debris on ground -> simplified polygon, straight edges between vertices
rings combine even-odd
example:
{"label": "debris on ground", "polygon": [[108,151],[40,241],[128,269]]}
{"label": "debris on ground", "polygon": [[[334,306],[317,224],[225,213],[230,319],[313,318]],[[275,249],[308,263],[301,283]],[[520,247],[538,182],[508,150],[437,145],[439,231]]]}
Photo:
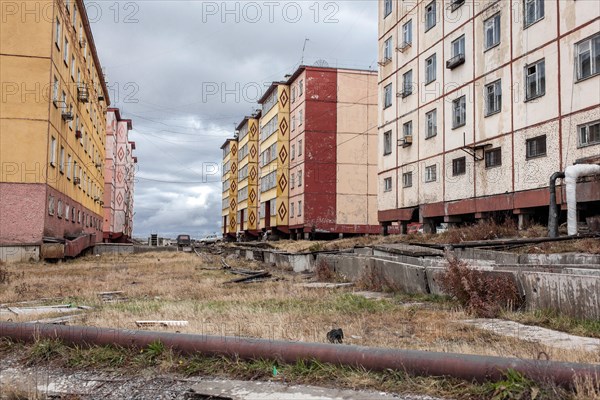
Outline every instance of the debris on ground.
{"label": "debris on ground", "polygon": [[185,327],[189,325],[189,321],[167,321],[153,320],[150,320],[146,321],[135,321],[136,325],[139,327],[153,327],[157,326],[166,327]]}
{"label": "debris on ground", "polygon": [[298,286],[306,288],[319,288],[332,289],[350,287],[354,286],[354,283],[339,283],[319,282],[309,282],[311,283],[307,283],[298,285]]}
{"label": "debris on ground", "polygon": [[236,279],[224,282],[223,284],[242,283],[250,283],[262,281],[265,281],[273,276],[270,273],[266,271],[262,271],[262,272],[255,273],[250,275],[244,274],[245,275],[241,278]]}
{"label": "debris on ground", "polygon": [[111,292],[103,292],[97,293],[100,298],[103,302],[109,303],[113,303],[126,301],[129,299],[125,296],[123,291],[113,291]]}
{"label": "debris on ground", "polygon": [[45,306],[27,307],[7,307],[0,310],[0,316],[5,315],[15,315],[20,316],[31,315],[50,314],[71,313],[78,310],[88,310],[93,308],[86,306],[73,306],[70,304],[64,304],[60,305]]}

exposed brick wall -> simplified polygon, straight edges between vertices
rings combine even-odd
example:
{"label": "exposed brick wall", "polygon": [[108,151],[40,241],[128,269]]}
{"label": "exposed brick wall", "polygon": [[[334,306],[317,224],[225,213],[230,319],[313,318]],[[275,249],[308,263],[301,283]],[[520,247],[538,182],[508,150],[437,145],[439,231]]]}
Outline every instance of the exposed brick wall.
{"label": "exposed brick wall", "polygon": [[41,242],[42,238],[46,205],[46,185],[40,184],[0,183],[0,244],[31,244]]}

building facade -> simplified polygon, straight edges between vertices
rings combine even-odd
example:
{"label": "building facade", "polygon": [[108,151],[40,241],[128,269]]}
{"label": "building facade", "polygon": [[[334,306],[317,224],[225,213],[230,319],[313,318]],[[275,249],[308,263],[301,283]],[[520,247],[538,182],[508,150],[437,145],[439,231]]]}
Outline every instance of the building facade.
{"label": "building facade", "polygon": [[[233,173],[231,146],[237,146],[238,178],[236,184],[237,195],[236,234],[255,236],[268,232],[279,237],[306,238],[316,235],[377,233],[379,229],[377,218],[377,73],[372,71],[350,70],[333,68],[301,66],[283,82],[274,82],[260,99],[261,110],[254,116],[245,118],[237,129],[237,138],[224,144],[223,233],[232,236],[234,232],[228,232],[225,215],[231,215],[232,196],[229,167]],[[253,214],[257,209],[258,217],[255,225]]]}
{"label": "building facade", "polygon": [[121,118],[119,109],[109,108],[106,114],[106,155],[104,169],[104,187],[103,208],[104,212],[103,235],[103,241],[111,243],[127,243],[131,241],[133,230],[133,219],[134,211],[133,207],[135,168],[138,160],[133,154],[135,147],[135,142],[129,140],[129,132],[132,128],[132,120]]}
{"label": "building facade", "polygon": [[108,94],[83,1],[57,1],[44,2],[44,15],[24,12],[28,4],[2,1],[2,11],[8,10],[0,27],[0,75],[3,99],[0,105],[0,158],[2,165],[0,180],[0,243],[4,259],[60,258],[77,254],[87,247],[102,240],[102,200],[104,183],[103,169],[106,123],[104,112],[109,103]]}
{"label": "building facade", "polygon": [[237,201],[237,210],[238,232],[246,235],[255,236],[259,236],[259,171],[259,130],[260,112],[252,116],[246,117],[237,127],[238,152]]}
{"label": "building facade", "polygon": [[[506,212],[518,215],[521,222],[530,214],[547,215],[549,200],[548,188],[550,176],[570,165],[600,155],[600,5],[596,2],[564,0],[559,1],[529,0],[495,1],[467,0],[380,0],[379,5],[379,221],[385,228],[393,226],[403,231],[409,221],[424,222],[431,227],[440,222],[455,222],[486,217],[495,212]],[[591,211],[600,197],[600,189],[597,180],[591,179],[579,184],[581,206]]]}
{"label": "building facade", "polygon": [[237,236],[237,171],[237,139],[227,139],[221,147],[223,153],[222,176],[222,220],[223,236],[233,238]]}

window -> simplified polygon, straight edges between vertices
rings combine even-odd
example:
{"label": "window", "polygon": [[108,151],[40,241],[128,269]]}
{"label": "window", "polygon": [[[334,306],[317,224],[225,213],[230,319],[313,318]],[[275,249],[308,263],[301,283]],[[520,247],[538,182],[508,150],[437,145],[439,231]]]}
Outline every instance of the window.
{"label": "window", "polygon": [[394,37],[389,37],[385,42],[384,47],[384,62],[391,61],[392,59],[393,38]]}
{"label": "window", "polygon": [[57,77],[55,76],[54,75],[53,92],[53,101],[55,106],[57,106],[58,99],[59,93],[59,82]]}
{"label": "window", "polygon": [[60,146],[59,159],[59,172],[62,174],[64,174],[65,168],[65,151],[64,146]]}
{"label": "window", "polygon": [[54,167],[56,166],[56,139],[53,137],[51,137],[50,150],[50,155],[49,157],[50,161],[50,165]]}
{"label": "window", "polygon": [[390,131],[386,131],[388,132],[384,132],[384,137],[383,135],[384,141],[384,153],[383,151],[384,156],[387,155],[391,154],[392,150],[392,132]]}
{"label": "window", "polygon": [[464,58],[465,54],[465,37],[463,34],[462,36],[455,40],[451,43],[452,57],[453,58],[461,56]]}
{"label": "window", "polygon": [[595,36],[579,43],[576,46],[576,59],[577,79],[581,80],[600,73],[600,34],[596,34]]}
{"label": "window", "polygon": [[59,199],[57,203],[57,216],[62,219],[63,215],[63,205],[62,200]]}
{"label": "window", "polygon": [[56,20],[55,35],[55,43],[58,49],[60,49],[61,37],[62,30],[61,29],[61,24],[57,16]]}
{"label": "window", "polygon": [[411,19],[403,25],[403,47],[412,44],[412,19]]}
{"label": "window", "polygon": [[78,175],[78,166],[77,161],[74,161],[73,166],[73,183],[75,184],[77,183]]}
{"label": "window", "polygon": [[501,152],[501,148],[497,148],[486,151],[485,152],[485,167],[488,168],[494,167],[502,165]]}
{"label": "window", "polygon": [[461,97],[453,101],[453,129],[466,125],[466,96],[461,96]]}
{"label": "window", "polygon": [[466,158],[464,157],[459,157],[461,158],[454,159],[452,162],[452,168],[453,176],[465,175],[466,171]]}
{"label": "window", "polygon": [[484,46],[486,50],[492,48],[500,43],[501,28],[500,21],[500,14],[495,14],[497,15],[491,17],[484,21]]}
{"label": "window", "polygon": [[296,174],[292,173],[290,175],[290,187],[292,190],[295,186],[295,175]]}
{"label": "window", "polygon": [[412,94],[413,88],[413,71],[411,70],[403,74],[403,87],[402,96],[403,98],[408,96]]}
{"label": "window", "polygon": [[390,192],[392,189],[392,178],[390,177],[384,179],[384,192]]}
{"label": "window", "polygon": [[579,146],[587,146],[600,143],[600,121],[598,121],[583,125],[578,127],[579,133]]}
{"label": "window", "polygon": [[72,20],[72,24],[74,28],[76,28],[77,22],[77,6],[78,5],[74,4],[73,11]]}
{"label": "window", "polygon": [[291,159],[294,160],[295,158],[295,145],[291,145]]}
{"label": "window", "polygon": [[69,154],[67,158],[66,173],[67,179],[71,179],[72,158],[72,157],[70,154]]}
{"label": "window", "polygon": [[526,84],[526,100],[530,100],[545,95],[545,60],[541,60],[533,64],[525,66]]}
{"label": "window", "polygon": [[302,140],[300,140],[302,139],[298,140],[298,156],[301,156],[302,154]]}
{"label": "window", "polygon": [[260,183],[261,188],[261,192],[264,192],[271,189],[276,187],[276,175],[277,171],[274,171],[261,178]]}
{"label": "window", "polygon": [[545,156],[546,154],[546,135],[540,135],[542,136],[535,137],[531,139],[526,139],[526,157],[527,159]]}
{"label": "window", "polygon": [[392,106],[392,85],[391,83],[384,87],[384,108],[388,108]]}
{"label": "window", "polygon": [[434,109],[426,114],[426,133],[425,138],[428,139],[437,135],[437,109]]}
{"label": "window", "polygon": [[426,79],[426,84],[428,84],[436,80],[436,54],[433,54],[431,57],[427,58],[425,62],[425,66],[426,70],[425,69]]}
{"label": "window", "polygon": [[408,173],[403,173],[403,188],[407,188],[412,187],[413,183],[413,173],[411,172],[406,172]]}
{"label": "window", "polygon": [[48,203],[48,214],[50,215],[54,215],[55,213],[55,200],[54,196],[49,196]]}
{"label": "window", "polygon": [[413,132],[413,126],[412,121],[409,121],[403,124],[403,137],[412,136]]}
{"label": "window", "polygon": [[391,14],[392,13],[393,5],[393,0],[385,0],[384,18]]}
{"label": "window", "polygon": [[425,181],[426,183],[433,182],[437,181],[437,165],[430,165],[432,166],[427,166],[425,169]]}
{"label": "window", "polygon": [[462,6],[465,2],[465,0],[451,0],[451,2],[450,6],[451,12],[453,12]]}
{"label": "window", "polygon": [[296,99],[296,88],[294,85],[291,90],[292,96],[292,103],[294,103]]}
{"label": "window", "polygon": [[298,171],[297,178],[298,176],[298,187],[302,187],[302,171]]}
{"label": "window", "polygon": [[75,80],[75,57],[76,56],[72,55],[71,60],[71,77],[74,82]]}
{"label": "window", "polygon": [[304,119],[304,115],[303,110],[300,110],[298,116],[298,124],[300,127],[303,123]]}
{"label": "window", "polygon": [[302,201],[298,201],[298,205],[297,216],[300,217],[302,216]]}
{"label": "window", "polygon": [[299,92],[299,96],[302,96],[303,95],[304,85],[304,81],[302,80],[300,80],[298,88]]}
{"label": "window", "polygon": [[498,80],[485,86],[484,90],[485,102],[485,116],[488,116],[497,113],[501,111],[502,93],[501,84],[501,80]]}
{"label": "window", "polygon": [[425,11],[425,31],[427,31],[434,27],[436,24],[436,1],[434,0],[426,6]]}
{"label": "window", "polygon": [[295,210],[295,203],[293,202],[291,202],[290,207],[290,217],[293,218],[294,218]]}
{"label": "window", "polygon": [[524,16],[525,28],[533,24],[544,17],[544,0],[524,0]]}
{"label": "window", "polygon": [[63,60],[66,66],[67,65],[68,67],[69,57],[69,43],[67,38],[65,36],[64,43],[64,47]]}
{"label": "window", "polygon": [[294,131],[295,131],[296,127],[296,117],[294,116],[292,116],[291,121],[291,130]]}

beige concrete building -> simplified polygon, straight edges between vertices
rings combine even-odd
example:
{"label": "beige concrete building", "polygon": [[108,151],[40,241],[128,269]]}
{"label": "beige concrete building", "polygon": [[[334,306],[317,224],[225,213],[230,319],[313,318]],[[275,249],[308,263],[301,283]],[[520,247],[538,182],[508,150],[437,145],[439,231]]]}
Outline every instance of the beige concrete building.
{"label": "beige concrete building", "polygon": [[[379,194],[379,221],[385,227],[403,228],[411,221],[425,222],[432,226],[440,222],[455,222],[486,217],[495,212],[507,212],[520,216],[520,221],[533,214],[542,220],[547,216],[549,200],[548,188],[551,175],[578,161],[585,162],[600,153],[600,3],[592,1],[515,0],[511,1],[453,0],[379,0]],[[600,192],[598,181],[592,178],[578,185],[582,218],[597,209]]]}

